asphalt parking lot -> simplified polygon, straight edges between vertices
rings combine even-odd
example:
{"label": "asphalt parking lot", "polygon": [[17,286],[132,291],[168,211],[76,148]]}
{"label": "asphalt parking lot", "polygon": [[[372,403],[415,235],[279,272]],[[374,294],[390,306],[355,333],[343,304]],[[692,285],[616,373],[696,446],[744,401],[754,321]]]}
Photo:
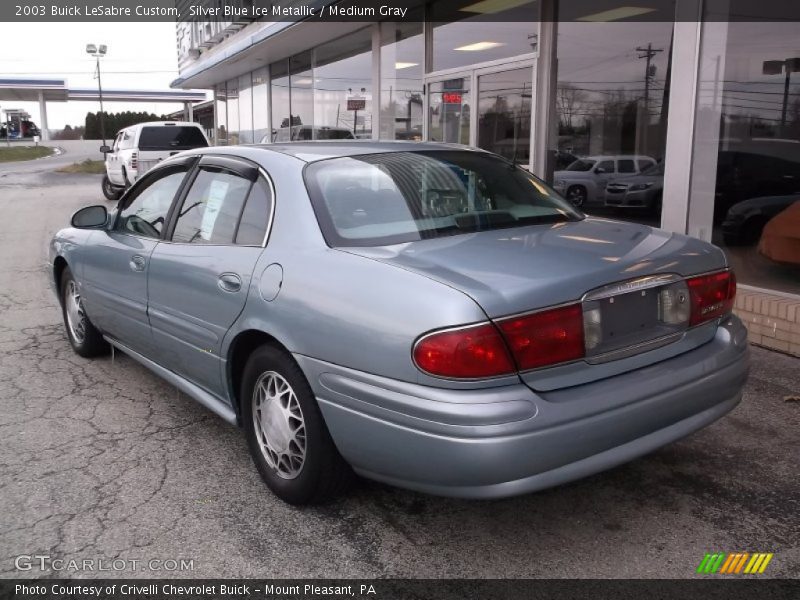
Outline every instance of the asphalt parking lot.
{"label": "asphalt parking lot", "polygon": [[191,571],[125,569],[115,572],[60,572],[61,576],[212,577],[692,577],[706,551],[775,552],[765,576],[800,577],[800,403],[784,399],[800,393],[800,360],[754,347],[752,375],[742,404],[726,418],[691,437],[615,470],[563,487],[510,500],[474,502],[435,498],[363,481],[345,498],[324,507],[297,509],[277,501],[262,484],[248,456],[242,434],[124,356],[88,361],[73,354],[64,335],[58,303],[49,288],[45,263],[47,241],[77,207],[102,201],[98,176],[52,174],[42,162],[38,167],[0,170],[0,456],[0,577],[54,577],[55,571],[16,571],[15,557],[38,554],[68,560],[192,560]]}

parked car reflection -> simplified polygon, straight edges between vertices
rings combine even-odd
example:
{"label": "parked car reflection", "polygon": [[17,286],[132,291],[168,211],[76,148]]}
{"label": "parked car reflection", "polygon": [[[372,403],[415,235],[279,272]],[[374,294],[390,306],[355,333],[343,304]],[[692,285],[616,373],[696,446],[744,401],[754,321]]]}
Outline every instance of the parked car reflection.
{"label": "parked car reflection", "polygon": [[800,199],[800,195],[788,195],[786,196],[769,196],[753,198],[737,203],[730,208],[722,224],[722,230],[724,243],[729,246],[742,245],[755,245],[761,237],[765,225],[774,217]]}

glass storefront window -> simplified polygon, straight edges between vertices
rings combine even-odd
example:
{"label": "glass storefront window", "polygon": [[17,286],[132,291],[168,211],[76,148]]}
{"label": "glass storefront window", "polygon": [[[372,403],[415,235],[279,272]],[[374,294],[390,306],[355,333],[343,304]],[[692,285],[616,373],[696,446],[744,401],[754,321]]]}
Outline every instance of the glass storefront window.
{"label": "glass storefront window", "polygon": [[383,22],[381,26],[381,120],[380,139],[422,140],[424,51],[423,34],[423,23],[416,23]]}
{"label": "glass storefront window", "polygon": [[[534,1],[518,1],[510,0],[506,2],[481,0],[456,6],[449,0],[441,0],[429,6],[429,19],[433,21],[432,70],[437,71],[529,54],[536,50],[538,35],[538,3]],[[492,20],[485,20],[488,15]]]}
{"label": "glass storefront window", "polygon": [[[289,60],[290,78],[290,102],[293,125],[301,125],[314,126],[314,94],[313,90],[314,84],[311,62],[311,51],[292,56]],[[280,127],[284,127],[283,122]]]}
{"label": "glass storefront window", "polygon": [[314,118],[312,135],[313,139],[339,138],[352,135],[361,138],[370,138],[372,127],[372,54],[371,30],[367,28],[318,47],[314,51],[313,85],[314,89]]}
{"label": "glass storefront window", "polygon": [[711,232],[711,241],[724,249],[740,283],[800,294],[800,49],[796,22],[731,22],[705,24],[701,44],[701,69],[695,139],[692,188],[690,194],[690,222]]}
{"label": "glass storefront window", "polygon": [[459,77],[438,82],[430,83],[429,88],[429,140],[450,143],[470,144],[470,79],[466,77]]}
{"label": "glass storefront window", "polygon": [[227,82],[227,94],[226,92],[227,105],[228,145],[234,145],[239,143],[239,98],[238,79],[232,79]]}
{"label": "glass storefront window", "polygon": [[254,143],[259,143],[268,133],[268,92],[267,88],[268,74],[267,68],[262,68],[252,72],[252,91]]}
{"label": "glass storefront window", "polygon": [[249,144],[253,143],[253,116],[252,93],[252,85],[251,74],[248,73],[238,78],[239,86],[239,101],[238,105],[239,111],[239,143],[244,144]]}
{"label": "glass storefront window", "polygon": [[555,156],[552,179],[556,190],[587,212],[660,226],[664,168],[657,168],[665,153],[669,95],[670,61],[673,23],[665,22],[561,22],[557,24],[557,80],[555,121],[550,125],[557,130],[557,147],[551,149]]}
{"label": "glass storefront window", "polygon": [[289,72],[288,68],[289,64],[288,60],[282,60],[270,65],[271,99],[271,111],[272,128],[271,135],[273,140],[277,139],[278,130],[282,128],[285,129],[291,127],[290,84]]}
{"label": "glass storefront window", "polygon": [[477,142],[479,147],[502,156],[522,165],[527,165],[530,160],[530,134],[532,110],[532,84],[533,72],[531,67],[527,67],[478,76],[478,131]]}
{"label": "glass storefront window", "polygon": [[216,129],[214,139],[215,145],[228,145],[227,120],[227,99],[226,84],[222,83],[217,85],[215,89],[215,103]]}

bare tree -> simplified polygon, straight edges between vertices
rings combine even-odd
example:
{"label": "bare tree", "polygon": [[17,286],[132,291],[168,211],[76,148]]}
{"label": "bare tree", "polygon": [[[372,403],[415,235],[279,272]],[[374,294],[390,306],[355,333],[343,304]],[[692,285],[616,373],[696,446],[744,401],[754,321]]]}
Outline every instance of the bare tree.
{"label": "bare tree", "polygon": [[561,127],[565,129],[572,129],[574,125],[574,118],[585,111],[588,97],[585,91],[577,89],[570,84],[561,84],[557,89],[556,103]]}

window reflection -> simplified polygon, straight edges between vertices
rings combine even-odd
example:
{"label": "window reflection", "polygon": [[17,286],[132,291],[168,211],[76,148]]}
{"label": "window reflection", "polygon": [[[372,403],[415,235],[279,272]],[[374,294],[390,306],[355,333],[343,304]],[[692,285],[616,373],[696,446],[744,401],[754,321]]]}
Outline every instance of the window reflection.
{"label": "window reflection", "polygon": [[655,167],[664,157],[667,129],[672,22],[562,22],[558,24],[557,48],[558,66],[556,104],[558,141],[554,153],[554,184],[557,190],[586,212],[608,215],[659,226],[663,185],[663,166]]}
{"label": "window reflection", "polygon": [[[724,247],[740,282],[800,294],[800,51],[796,23],[730,22],[715,53],[709,52],[703,58],[719,65],[719,74],[705,82],[701,89],[701,99],[708,112],[714,111],[720,124],[697,142],[705,147],[717,147],[715,180],[712,241]],[[700,196],[693,191],[692,203],[701,202]]]}
{"label": "window reflection", "polygon": [[380,138],[386,139],[422,140],[424,44],[422,23],[406,23],[386,22],[381,24],[381,37],[383,45],[381,49],[381,127]]}
{"label": "window reflection", "polygon": [[536,50],[538,31],[538,3],[534,1],[516,0],[463,0],[457,3],[450,0],[443,0],[429,5],[429,18],[433,21],[433,71],[442,70],[528,54]]}
{"label": "window reflection", "polygon": [[489,151],[499,154],[520,164],[528,165],[530,157],[530,136],[532,93],[532,68],[524,68],[479,76],[478,81],[479,94],[478,107],[478,146]]}
{"label": "window reflection", "polygon": [[340,139],[346,137],[370,138],[372,127],[372,67],[371,34],[370,29],[363,29],[348,36],[320,46],[314,50],[315,65],[313,72],[314,100],[314,129],[312,133],[313,139]]}
{"label": "window reflection", "polygon": [[434,141],[453,143],[468,144],[470,137],[470,86],[469,79],[460,77],[429,84],[429,140]]}

